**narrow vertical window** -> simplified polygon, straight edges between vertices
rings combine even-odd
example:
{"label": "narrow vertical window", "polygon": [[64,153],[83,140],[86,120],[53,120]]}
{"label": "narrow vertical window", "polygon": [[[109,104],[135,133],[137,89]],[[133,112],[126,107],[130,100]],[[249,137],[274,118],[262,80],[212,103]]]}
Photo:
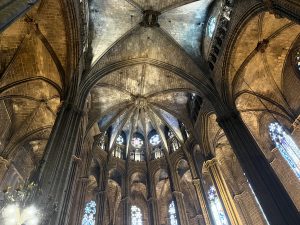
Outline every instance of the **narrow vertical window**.
{"label": "narrow vertical window", "polygon": [[300,178],[300,151],[298,147],[291,137],[285,132],[283,128],[279,123],[275,122],[274,122],[269,125],[269,132],[273,142],[285,160],[286,160],[290,167],[298,178],[299,180]]}
{"label": "narrow vertical window", "polygon": [[217,194],[216,190],[214,186],[211,186],[208,191],[208,198],[210,207],[214,222],[215,225],[229,225],[230,223],[228,221],[224,211],[220,200]]}
{"label": "narrow vertical window", "polygon": [[96,209],[96,203],[95,201],[91,201],[87,203],[84,211],[84,217],[83,215],[82,225],[95,225]]}
{"label": "narrow vertical window", "polygon": [[169,206],[170,223],[172,225],[178,225],[176,212],[175,205],[174,201],[172,201]]}
{"label": "narrow vertical window", "polygon": [[142,214],[140,208],[136,207],[138,206],[133,205],[132,207],[131,205],[131,225],[143,225],[142,220]]}

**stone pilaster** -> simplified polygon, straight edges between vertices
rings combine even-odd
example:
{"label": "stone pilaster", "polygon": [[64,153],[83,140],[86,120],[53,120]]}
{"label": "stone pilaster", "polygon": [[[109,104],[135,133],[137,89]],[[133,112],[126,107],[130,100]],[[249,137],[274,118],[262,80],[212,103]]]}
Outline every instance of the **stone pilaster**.
{"label": "stone pilaster", "polygon": [[263,154],[261,150],[251,134],[237,112],[233,111],[228,113],[218,112],[217,114],[219,124],[223,129],[242,168],[251,184],[256,195],[270,224],[291,225],[296,224],[300,221],[299,214],[290,197],[283,186],[271,167],[268,161]]}
{"label": "stone pilaster", "polygon": [[211,221],[209,215],[207,203],[203,194],[204,193],[204,189],[202,185],[201,180],[198,178],[196,178],[192,180],[195,189],[200,206],[202,210],[203,216],[202,216],[204,220],[206,225],[210,225],[211,223]]}
{"label": "stone pilaster", "polygon": [[9,163],[10,162],[2,157],[0,157],[0,186],[2,183],[2,181],[8,169]]}
{"label": "stone pilaster", "polygon": [[157,225],[161,224],[159,222],[158,206],[157,203],[157,198],[155,197],[152,197],[148,198],[149,219],[150,223],[150,224]]}
{"label": "stone pilaster", "polygon": [[79,136],[82,137],[85,129],[83,122],[84,112],[72,105],[65,102],[58,114],[57,118],[45,150],[41,163],[34,176],[33,181],[37,183],[41,191],[35,194],[32,199],[39,207],[45,211],[44,221],[41,223],[44,225],[63,225],[68,224],[68,213],[71,202],[71,196],[75,179],[71,179],[71,174],[77,164],[73,160],[76,152]]}
{"label": "stone pilaster", "polygon": [[216,187],[220,195],[220,197],[223,203],[230,221],[232,225],[242,225],[242,223],[240,219],[233,200],[227,186],[225,181],[218,167],[216,159],[213,159],[206,162],[205,165],[210,174],[215,187]]}
{"label": "stone pilaster", "polygon": [[173,198],[175,201],[175,205],[177,209],[177,219],[180,224],[181,225],[189,225],[189,222],[188,217],[186,211],[185,205],[183,197],[184,197],[184,194],[180,191],[173,191],[172,194],[173,194]]}

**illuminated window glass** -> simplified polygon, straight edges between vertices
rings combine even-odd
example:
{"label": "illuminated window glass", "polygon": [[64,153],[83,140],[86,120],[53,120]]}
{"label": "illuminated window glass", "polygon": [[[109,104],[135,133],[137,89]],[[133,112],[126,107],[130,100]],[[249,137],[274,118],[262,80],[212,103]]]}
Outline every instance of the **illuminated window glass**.
{"label": "illuminated window glass", "polygon": [[87,203],[85,209],[83,218],[82,223],[82,225],[95,225],[96,208],[96,203],[95,201],[91,201]]}
{"label": "illuminated window glass", "polygon": [[159,158],[163,157],[163,153],[161,149],[159,147],[155,147],[153,151],[154,153],[154,157],[155,159],[159,159]]}
{"label": "illuminated window glass", "polygon": [[123,145],[124,143],[124,139],[120,134],[117,138],[116,143],[120,145]]}
{"label": "illuminated window glass", "polygon": [[158,134],[156,134],[152,136],[149,141],[151,145],[155,146],[159,144],[161,142],[160,138]]}
{"label": "illuminated window glass", "polygon": [[269,125],[269,132],[272,139],[272,140],[283,157],[288,163],[290,167],[298,178],[300,179],[300,151],[298,147],[291,137],[285,132],[283,128],[279,123],[275,122],[274,122]]}
{"label": "illuminated window glass", "polygon": [[211,212],[215,223],[213,224],[218,225],[229,225],[229,223],[226,216],[219,198],[217,194],[216,190],[214,186],[211,186],[208,191],[208,198]]}
{"label": "illuminated window glass", "polygon": [[207,32],[208,30],[208,36],[211,37],[212,37],[216,27],[216,17],[211,17],[208,21]]}
{"label": "illuminated window glass", "polygon": [[142,214],[140,208],[136,207],[138,206],[133,205],[132,207],[131,205],[131,225],[141,225],[143,224],[142,219]]}
{"label": "illuminated window glass", "polygon": [[172,201],[169,206],[170,223],[172,225],[178,225],[176,212],[175,205],[174,201]]}
{"label": "illuminated window glass", "polygon": [[116,146],[116,147],[113,153],[114,157],[120,158],[121,160],[122,156],[122,150],[120,146]]}
{"label": "illuminated window glass", "polygon": [[143,140],[141,138],[137,137],[133,137],[131,143],[133,147],[138,149],[142,147],[143,145]]}
{"label": "illuminated window glass", "polygon": [[296,53],[295,59],[296,65],[299,71],[300,71],[300,51],[299,49]]}

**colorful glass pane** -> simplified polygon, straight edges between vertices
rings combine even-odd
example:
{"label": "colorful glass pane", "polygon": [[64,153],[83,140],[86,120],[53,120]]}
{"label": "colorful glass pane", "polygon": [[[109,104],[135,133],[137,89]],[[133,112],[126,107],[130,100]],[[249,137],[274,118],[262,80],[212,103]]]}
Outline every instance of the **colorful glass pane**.
{"label": "colorful glass pane", "polygon": [[151,145],[155,146],[159,144],[161,142],[160,138],[158,134],[156,134],[152,136],[149,141]]}
{"label": "colorful glass pane", "polygon": [[95,225],[96,208],[96,203],[95,201],[91,201],[86,204],[85,211],[82,222],[82,225]]}
{"label": "colorful glass pane", "polygon": [[207,31],[208,29],[208,36],[211,38],[212,37],[216,27],[216,19],[217,21],[216,17],[211,17],[208,22]]}
{"label": "colorful glass pane", "polygon": [[141,138],[137,137],[133,137],[131,143],[134,148],[141,148],[143,145],[143,140]]}
{"label": "colorful glass pane", "polygon": [[298,147],[291,137],[285,132],[283,128],[279,123],[275,122],[274,122],[269,125],[269,132],[272,139],[272,140],[283,157],[287,162],[297,177],[300,179],[300,151]]}
{"label": "colorful glass pane", "polygon": [[217,194],[216,190],[214,186],[211,186],[208,191],[208,198],[210,205],[210,207],[215,224],[216,225],[229,225],[227,218],[223,209],[223,207],[219,198]]}
{"label": "colorful glass pane", "polygon": [[116,143],[120,145],[123,145],[124,143],[124,138],[120,135],[119,135],[116,140]]}

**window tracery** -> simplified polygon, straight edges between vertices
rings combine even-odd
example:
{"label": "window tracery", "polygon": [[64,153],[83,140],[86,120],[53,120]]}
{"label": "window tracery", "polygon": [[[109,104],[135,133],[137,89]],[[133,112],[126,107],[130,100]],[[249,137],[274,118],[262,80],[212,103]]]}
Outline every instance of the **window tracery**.
{"label": "window tracery", "polygon": [[124,143],[124,138],[120,135],[119,135],[116,140],[116,143],[119,145],[123,145]]}
{"label": "window tracery", "polygon": [[161,142],[160,138],[158,134],[156,134],[152,136],[149,141],[152,146],[156,146],[157,145]]}
{"label": "window tracery", "polygon": [[175,205],[174,201],[172,201],[169,206],[170,223],[172,225],[178,225],[176,211]]}
{"label": "window tracery", "polygon": [[300,178],[300,150],[296,144],[290,136],[285,132],[283,127],[278,123],[274,122],[269,125],[269,132],[273,142],[285,160],[286,160],[290,167],[298,178],[299,180]]}
{"label": "window tracery", "polygon": [[132,206],[131,207],[131,225],[143,225],[142,218],[142,216],[141,209],[134,205]]}
{"label": "window tracery", "polygon": [[133,147],[138,149],[142,147],[144,143],[142,139],[138,137],[133,137],[131,141],[131,144]]}
{"label": "window tracery", "polygon": [[169,138],[171,142],[171,148],[172,152],[174,152],[178,150],[180,146],[178,141],[175,136],[173,132],[169,131],[168,134]]}
{"label": "window tracery", "polygon": [[83,215],[82,225],[95,225],[96,209],[96,203],[95,201],[91,201],[87,203],[84,211],[84,217]]}
{"label": "window tracery", "polygon": [[210,186],[209,190],[208,191],[208,197],[210,208],[215,224],[216,225],[229,225],[227,218],[223,209],[223,207],[219,198],[217,194],[216,190],[214,186]]}

